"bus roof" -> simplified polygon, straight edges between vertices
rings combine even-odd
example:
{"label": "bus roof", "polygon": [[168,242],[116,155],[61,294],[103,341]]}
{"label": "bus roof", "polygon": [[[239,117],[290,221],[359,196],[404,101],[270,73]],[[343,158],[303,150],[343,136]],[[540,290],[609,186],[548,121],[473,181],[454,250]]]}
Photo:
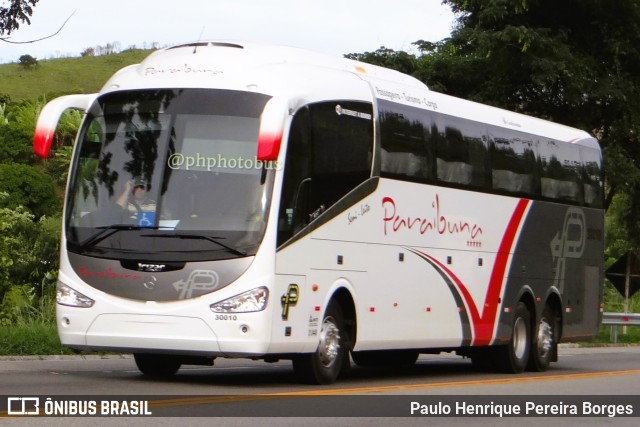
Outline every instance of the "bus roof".
{"label": "bus roof", "polygon": [[[324,74],[334,72],[345,74],[368,75],[427,90],[426,85],[414,78],[397,71],[340,57],[323,54],[292,47],[242,42],[199,41],[170,47],[156,51],[140,63],[125,68],[116,73],[105,85],[101,91],[107,91],[124,88],[167,87],[218,87],[255,81],[267,86],[278,88],[281,84],[286,70],[291,69],[303,75],[299,82],[309,84]],[[278,69],[279,74],[272,74],[273,68]],[[288,87],[297,82],[286,81]],[[269,82],[269,78],[277,81]]]}
{"label": "bus roof", "polygon": [[302,102],[311,102],[319,99],[304,99],[305,95],[314,92],[316,97],[363,100],[381,99],[545,137],[599,149],[597,141],[585,131],[544,120],[434,92],[418,79],[397,71],[340,57],[313,52],[298,48],[237,41],[199,41],[165,48],[154,52],[141,63],[124,68],[115,74],[103,87],[102,92],[117,90],[132,89],[179,87],[210,87],[258,91],[273,95],[281,94],[286,97],[296,97]]}

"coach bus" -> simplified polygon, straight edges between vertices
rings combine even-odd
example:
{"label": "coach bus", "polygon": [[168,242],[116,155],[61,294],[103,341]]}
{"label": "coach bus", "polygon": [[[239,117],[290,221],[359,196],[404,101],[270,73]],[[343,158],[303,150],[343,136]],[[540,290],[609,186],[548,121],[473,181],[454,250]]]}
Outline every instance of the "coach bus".
{"label": "coach bus", "polygon": [[85,112],[74,150],[66,194],[57,295],[57,322],[61,343],[76,350],[130,352],[143,375],[172,376],[184,364],[212,365],[215,357],[292,361],[294,373],[310,383],[332,383],[352,366],[411,366],[422,353],[454,352],[478,365],[505,372],[542,371],[558,358],[557,343],[590,340],[598,330],[602,311],[603,255],[603,186],[602,157],[597,140],[584,131],[433,92],[417,79],[382,67],[286,47],[224,41],[186,44],[155,51],[144,62],[119,70],[97,94],[63,96],[46,104],[38,118],[33,151],[47,158],[60,115],[69,108]]}

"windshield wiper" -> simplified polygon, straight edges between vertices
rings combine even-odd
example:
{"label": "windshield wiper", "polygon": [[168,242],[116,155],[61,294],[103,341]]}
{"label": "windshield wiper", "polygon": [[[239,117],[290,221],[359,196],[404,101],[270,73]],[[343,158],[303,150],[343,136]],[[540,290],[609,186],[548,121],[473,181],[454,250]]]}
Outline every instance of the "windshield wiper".
{"label": "windshield wiper", "polygon": [[119,231],[123,231],[145,230],[152,229],[171,228],[169,227],[142,227],[134,225],[128,224],[112,224],[112,225],[96,227],[99,231],[93,235],[88,238],[79,245],[80,250],[84,250],[95,245]]}
{"label": "windshield wiper", "polygon": [[238,256],[247,256],[247,253],[228,245],[224,243],[220,242],[220,239],[224,239],[224,237],[215,237],[205,236],[198,234],[185,234],[181,233],[179,234],[171,234],[153,235],[150,237],[165,238],[204,239],[220,246],[221,247]]}

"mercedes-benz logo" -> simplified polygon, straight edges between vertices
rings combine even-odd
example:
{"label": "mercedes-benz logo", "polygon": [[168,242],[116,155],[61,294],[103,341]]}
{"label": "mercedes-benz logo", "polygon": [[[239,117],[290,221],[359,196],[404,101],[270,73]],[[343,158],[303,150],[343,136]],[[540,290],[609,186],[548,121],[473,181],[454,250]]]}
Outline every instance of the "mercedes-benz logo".
{"label": "mercedes-benz logo", "polygon": [[150,276],[145,276],[143,280],[143,285],[146,289],[151,290],[152,290],[156,287],[157,283],[157,279],[155,276],[149,275]]}

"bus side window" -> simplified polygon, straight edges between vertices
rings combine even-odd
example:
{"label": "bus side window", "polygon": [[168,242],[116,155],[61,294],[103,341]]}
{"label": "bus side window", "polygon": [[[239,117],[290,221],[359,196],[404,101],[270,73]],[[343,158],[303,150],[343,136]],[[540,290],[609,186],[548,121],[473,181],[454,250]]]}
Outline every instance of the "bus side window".
{"label": "bus side window", "polygon": [[386,101],[379,99],[381,144],[381,176],[402,180],[418,182],[433,182],[434,173],[432,148],[429,141],[431,129],[431,116],[425,111]]}
{"label": "bus side window", "polygon": [[591,207],[602,208],[603,204],[602,160],[599,151],[590,148],[582,147],[580,148],[581,166],[581,174],[584,191],[584,197],[585,205]]}
{"label": "bus side window", "polygon": [[532,136],[522,133],[496,127],[491,127],[490,132],[492,173],[491,177],[493,189],[498,192],[535,198],[539,196],[539,178],[536,172],[536,147],[538,143]]}
{"label": "bus side window", "polygon": [[340,199],[371,176],[373,140],[373,116],[371,104],[343,101],[334,101],[308,105],[298,111],[293,119],[289,137],[280,205],[278,231],[278,246],[283,243],[327,210]]}
{"label": "bus side window", "polygon": [[465,187],[484,188],[488,187],[486,168],[487,153],[486,138],[486,129],[483,124],[450,116],[440,115],[434,124],[434,128],[432,132],[433,143],[435,147],[436,157],[437,179],[441,182]]}
{"label": "bus side window", "polygon": [[539,160],[541,164],[541,189],[542,197],[547,199],[564,201],[582,205],[584,201],[583,192],[580,176],[580,164],[577,146],[562,144],[553,140],[545,140],[539,146]]}

